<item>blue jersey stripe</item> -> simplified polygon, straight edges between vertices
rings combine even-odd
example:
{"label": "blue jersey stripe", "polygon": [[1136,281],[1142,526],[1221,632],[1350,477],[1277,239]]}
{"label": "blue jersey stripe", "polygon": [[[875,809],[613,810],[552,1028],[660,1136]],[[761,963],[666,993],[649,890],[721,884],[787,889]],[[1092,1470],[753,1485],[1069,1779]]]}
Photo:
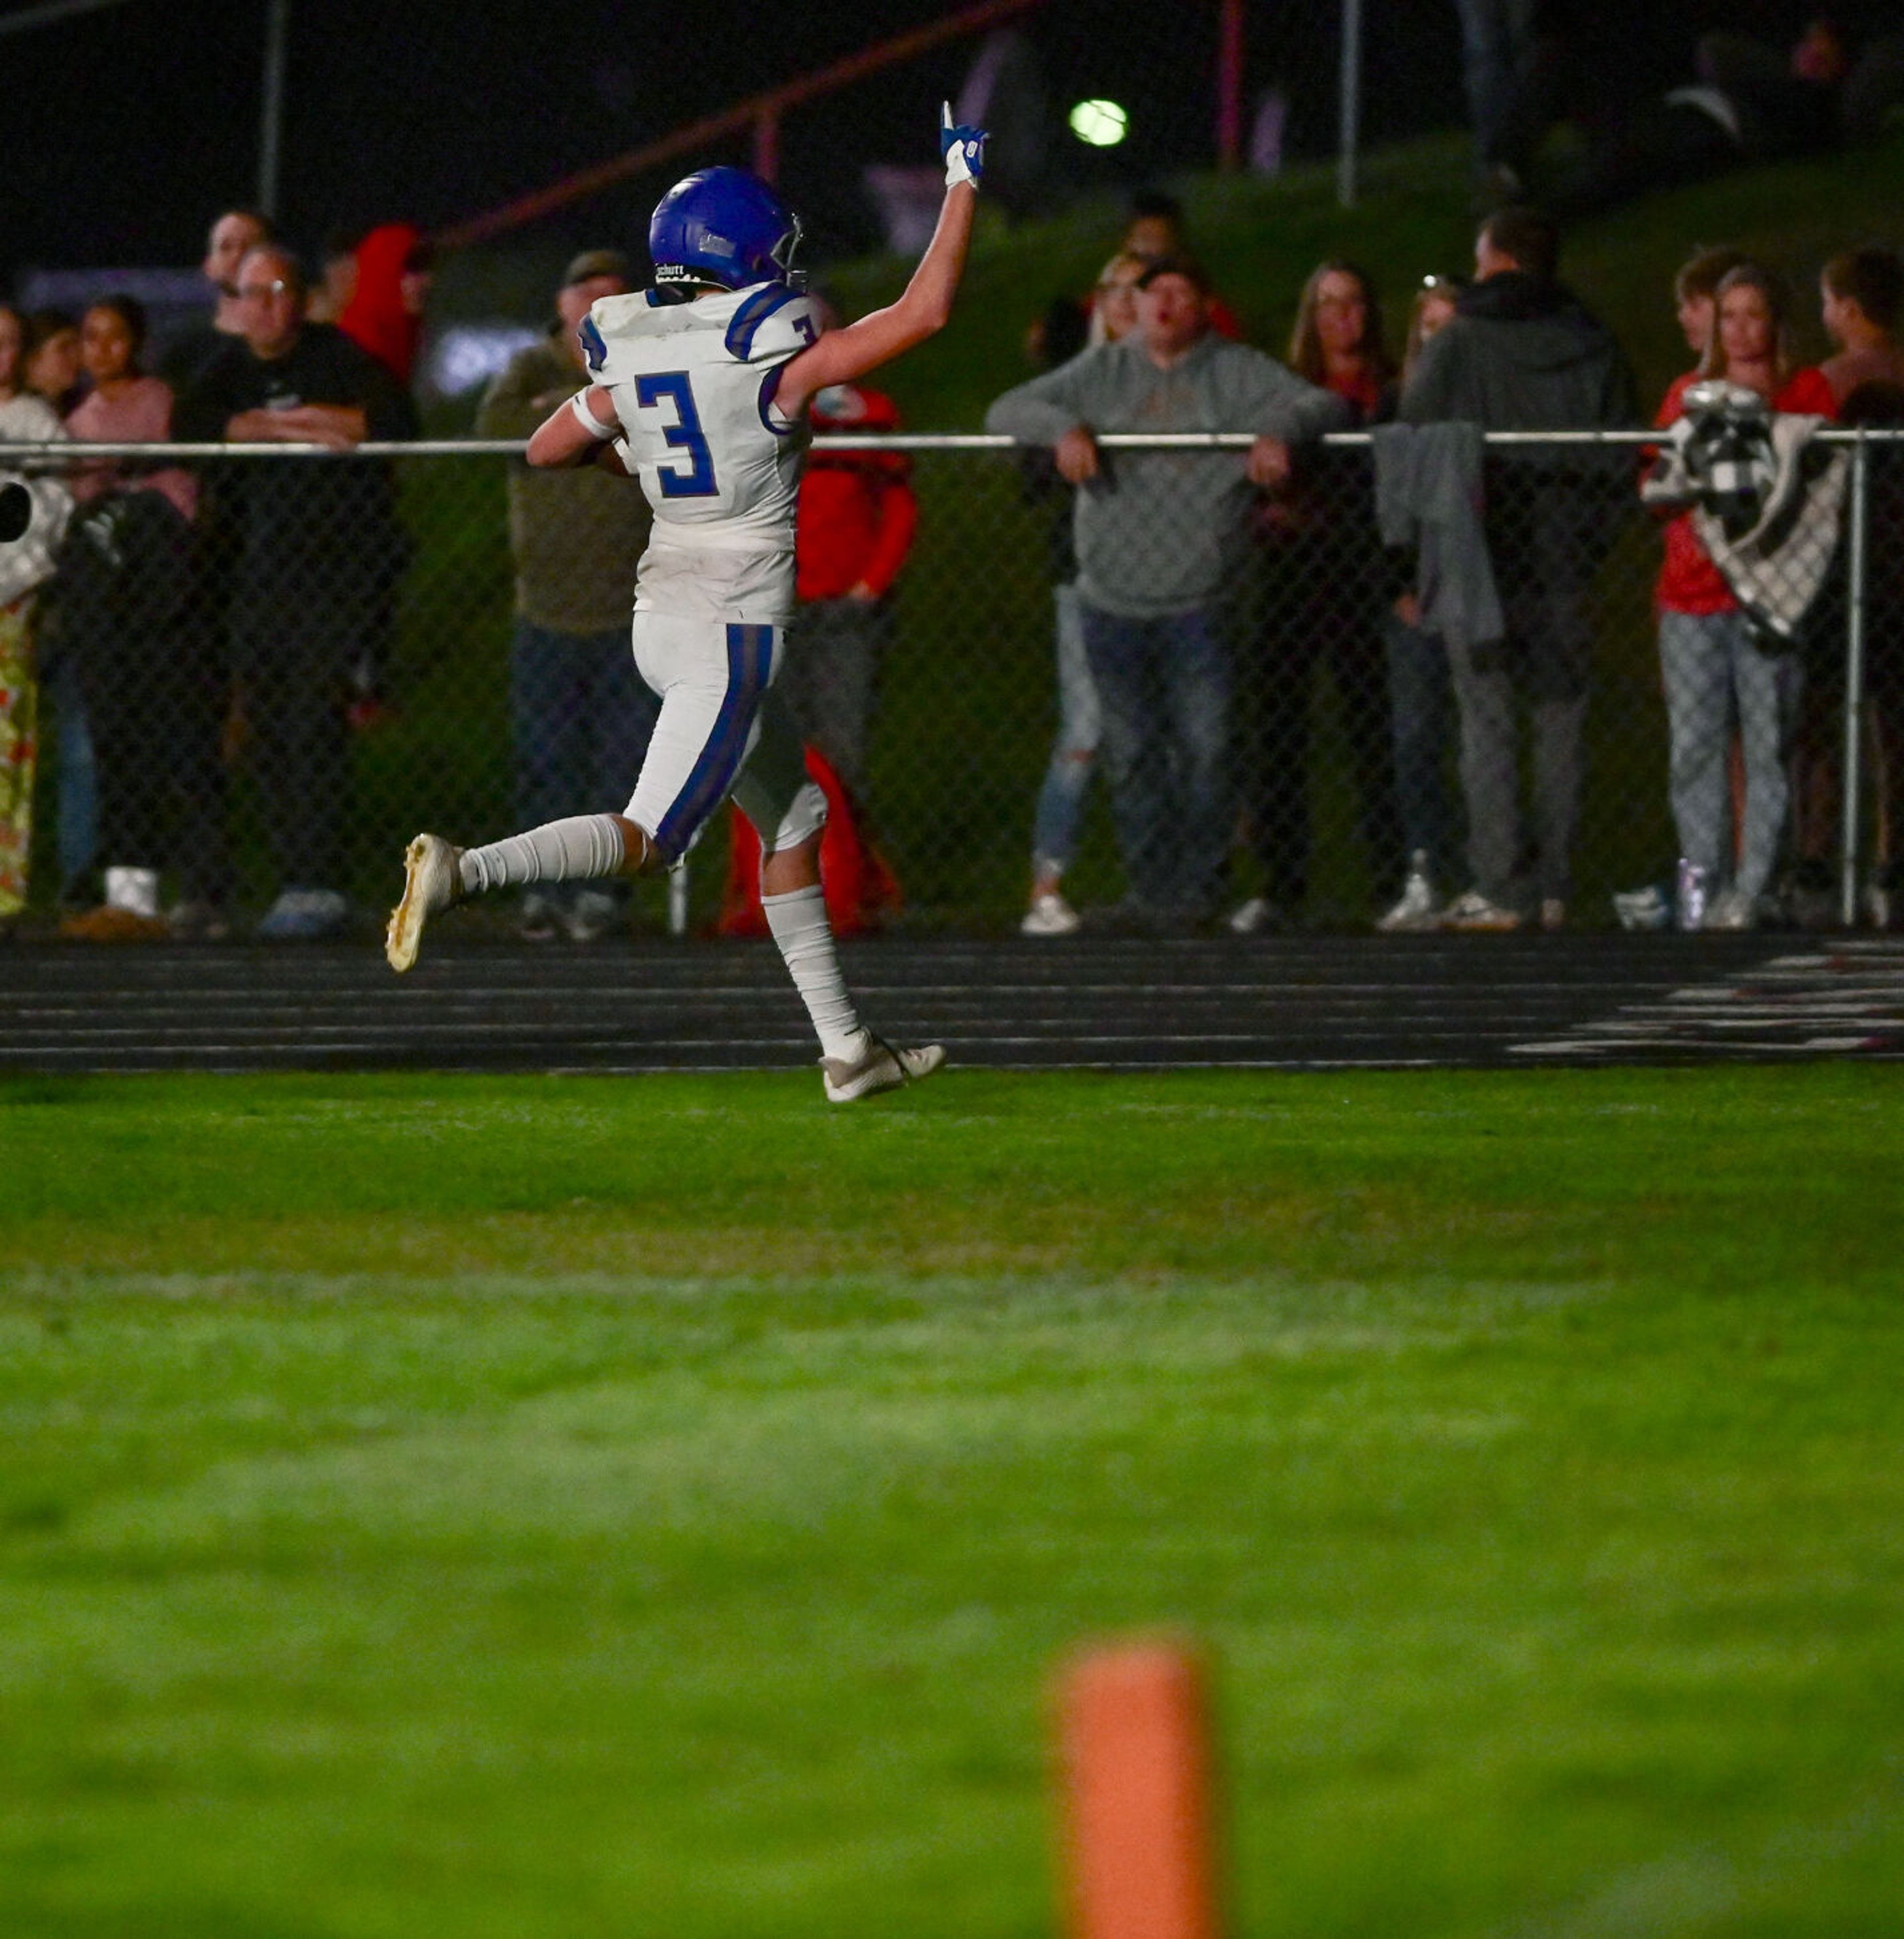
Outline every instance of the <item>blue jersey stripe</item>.
{"label": "blue jersey stripe", "polygon": [[772,402],[786,364],[782,364],[772,366],[764,376],[758,395],[758,412],[763,425],[777,438],[791,436],[800,428],[797,423],[777,424],[771,415]]}
{"label": "blue jersey stripe", "polygon": [[768,284],[745,299],[733,314],[725,336],[725,346],[730,355],[744,363],[750,358],[754,339],[761,324],[778,309],[794,300],[799,293],[782,284]]}
{"label": "blue jersey stripe", "polygon": [[750,731],[768,683],[772,662],[773,629],[770,626],[735,624],[726,626],[728,671],[726,689],[713,726],[682,790],[652,834],[656,848],[671,862],[681,854],[702,824],[716,811],[731,788],[746,752]]}

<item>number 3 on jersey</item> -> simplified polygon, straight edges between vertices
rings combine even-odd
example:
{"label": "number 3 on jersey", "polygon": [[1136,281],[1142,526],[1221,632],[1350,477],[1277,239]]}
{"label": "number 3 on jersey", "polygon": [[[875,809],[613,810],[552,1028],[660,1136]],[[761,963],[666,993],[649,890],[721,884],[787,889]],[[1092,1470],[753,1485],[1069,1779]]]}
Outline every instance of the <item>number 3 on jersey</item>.
{"label": "number 3 on jersey", "polygon": [[676,422],[664,428],[665,443],[686,452],[692,467],[685,472],[675,467],[661,467],[657,473],[662,496],[669,499],[718,495],[712,456],[686,371],[640,375],[635,382],[637,404],[643,409],[653,408],[665,400],[674,404]]}

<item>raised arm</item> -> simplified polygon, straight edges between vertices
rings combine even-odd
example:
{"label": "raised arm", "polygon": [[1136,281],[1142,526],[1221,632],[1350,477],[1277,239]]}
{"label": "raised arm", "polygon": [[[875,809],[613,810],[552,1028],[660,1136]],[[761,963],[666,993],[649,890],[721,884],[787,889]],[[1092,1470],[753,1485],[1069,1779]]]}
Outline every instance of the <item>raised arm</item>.
{"label": "raised arm", "polygon": [[947,166],[947,191],[931,242],[901,297],[894,303],[826,335],[786,364],[774,392],[774,406],[786,419],[796,418],[817,391],[865,376],[936,333],[948,320],[967,253],[983,161],[984,131],[953,125],[949,104],[943,109],[940,147]]}

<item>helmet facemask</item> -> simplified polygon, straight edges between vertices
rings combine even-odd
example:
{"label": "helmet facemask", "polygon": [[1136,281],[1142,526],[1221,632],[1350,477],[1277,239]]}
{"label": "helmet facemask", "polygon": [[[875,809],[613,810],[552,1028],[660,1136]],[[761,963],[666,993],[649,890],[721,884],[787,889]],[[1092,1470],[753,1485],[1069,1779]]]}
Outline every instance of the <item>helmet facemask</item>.
{"label": "helmet facemask", "polygon": [[794,258],[804,238],[804,229],[797,215],[789,212],[789,227],[771,251],[771,258],[781,273],[781,279],[792,291],[804,291],[808,279],[808,272],[794,266]]}

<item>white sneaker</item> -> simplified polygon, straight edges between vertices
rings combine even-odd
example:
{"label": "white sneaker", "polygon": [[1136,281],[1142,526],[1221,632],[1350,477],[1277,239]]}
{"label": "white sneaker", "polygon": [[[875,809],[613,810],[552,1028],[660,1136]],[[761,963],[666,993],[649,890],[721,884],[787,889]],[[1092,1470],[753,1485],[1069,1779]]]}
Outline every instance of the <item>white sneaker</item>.
{"label": "white sneaker", "polygon": [[1755,899],[1735,887],[1727,887],[1711,897],[1705,912],[1702,927],[1708,931],[1739,931],[1754,930],[1758,925],[1758,913]]}
{"label": "white sneaker", "polygon": [[621,906],[613,896],[602,890],[585,889],[577,892],[562,919],[568,936],[574,942],[586,945],[597,942],[611,931],[621,913]]}
{"label": "white sneaker", "polygon": [[1279,913],[1275,906],[1267,898],[1260,896],[1248,898],[1227,918],[1227,927],[1237,935],[1253,935],[1275,925]]}
{"label": "white sneaker", "polygon": [[1020,925],[1021,933],[1029,936],[1049,937],[1073,934],[1080,927],[1081,920],[1078,912],[1058,891],[1053,890],[1036,894]]}
{"label": "white sneaker", "polygon": [[519,909],[516,928],[517,935],[525,940],[540,942],[553,939],[558,933],[559,912],[553,900],[538,890],[532,890],[525,895]]}
{"label": "white sneaker", "polygon": [[1383,933],[1431,930],[1441,927],[1442,907],[1420,857],[1417,857],[1408,874],[1401,898],[1378,921],[1376,926]]}
{"label": "white sneaker", "polygon": [[1516,910],[1495,903],[1476,889],[1464,893],[1448,906],[1443,916],[1443,926],[1459,931],[1474,933],[1508,933],[1516,930],[1522,926],[1522,918]]}
{"label": "white sneaker", "polygon": [[933,1045],[910,1049],[893,1046],[874,1037],[865,1054],[856,1061],[822,1058],[821,1063],[826,1096],[830,1103],[849,1102],[925,1079],[939,1069],[946,1060],[943,1046]]}
{"label": "white sneaker", "polygon": [[1613,893],[1612,905],[1622,930],[1647,932],[1665,930],[1673,918],[1673,905],[1659,884],[1649,884],[1638,890]]}
{"label": "white sneaker", "polygon": [[145,867],[108,866],[104,871],[105,903],[108,908],[126,911],[144,918],[155,919],[158,917],[159,873],[156,869]]}
{"label": "white sneaker", "polygon": [[462,851],[437,836],[423,833],[413,839],[406,849],[405,860],[406,879],[402,897],[388,918],[385,953],[392,969],[400,973],[407,972],[415,963],[427,918],[450,907],[464,895],[459,866]]}

